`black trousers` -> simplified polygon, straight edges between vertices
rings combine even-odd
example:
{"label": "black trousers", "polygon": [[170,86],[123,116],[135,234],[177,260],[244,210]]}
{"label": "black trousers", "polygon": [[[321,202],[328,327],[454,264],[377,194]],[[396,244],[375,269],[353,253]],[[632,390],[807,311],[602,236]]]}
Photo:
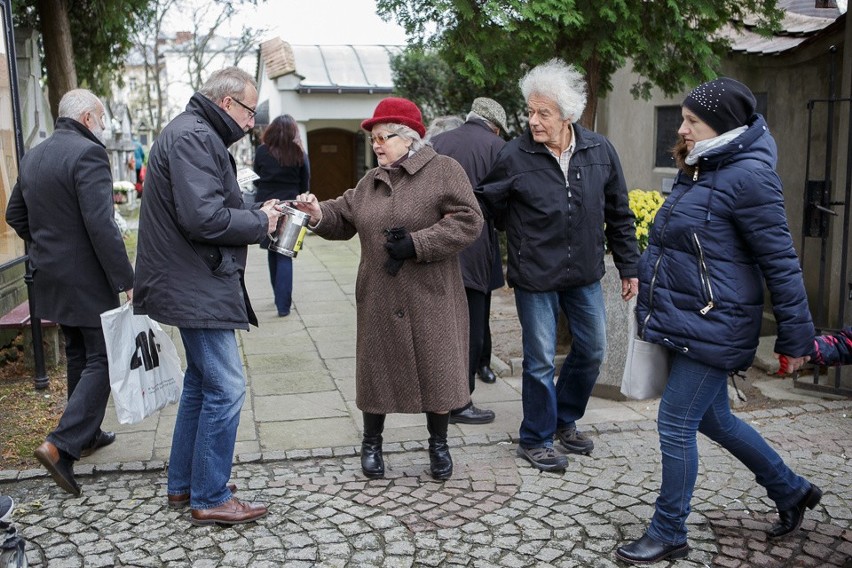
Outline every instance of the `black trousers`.
{"label": "black trousers", "polygon": [[489,321],[490,317],[491,292],[485,293],[469,288],[465,288],[467,298],[469,314],[469,389],[472,394],[475,388],[475,378],[477,369],[490,364],[492,344]]}
{"label": "black trousers", "polygon": [[60,325],[65,338],[67,365],[67,376],[69,396],[66,407],[57,427],[47,436],[47,440],[74,459],[79,459],[81,449],[90,445],[99,434],[110,393],[109,373],[105,342],[102,327],[79,327]]}

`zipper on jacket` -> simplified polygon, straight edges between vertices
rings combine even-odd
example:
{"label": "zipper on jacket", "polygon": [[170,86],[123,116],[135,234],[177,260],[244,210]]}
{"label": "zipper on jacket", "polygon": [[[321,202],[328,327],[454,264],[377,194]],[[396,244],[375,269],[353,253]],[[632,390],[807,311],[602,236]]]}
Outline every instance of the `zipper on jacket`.
{"label": "zipper on jacket", "polygon": [[668,212],[660,234],[660,252],[654,266],[651,280],[649,284],[649,299],[647,315],[641,323],[641,328],[638,335],[640,339],[644,339],[644,332],[648,322],[653,312],[654,296],[654,290],[659,266],[662,260],[665,249],[665,234],[667,229],[667,225],[675,207],[685,195],[687,191],[683,191],[672,204]]}
{"label": "zipper on jacket", "polygon": [[695,169],[692,180],[694,181],[694,182],[698,180],[699,174],[699,167],[697,163],[696,162]]}
{"label": "zipper on jacket", "polygon": [[663,338],[663,344],[664,344],[684,354],[688,353],[689,349],[688,347],[682,346],[677,345],[668,338]]}
{"label": "zipper on jacket", "polygon": [[710,278],[706,263],[704,252],[697,234],[693,232],[693,239],[697,248],[699,268],[699,273],[704,294],[707,299],[707,304],[698,312],[702,315],[706,315],[715,306]]}

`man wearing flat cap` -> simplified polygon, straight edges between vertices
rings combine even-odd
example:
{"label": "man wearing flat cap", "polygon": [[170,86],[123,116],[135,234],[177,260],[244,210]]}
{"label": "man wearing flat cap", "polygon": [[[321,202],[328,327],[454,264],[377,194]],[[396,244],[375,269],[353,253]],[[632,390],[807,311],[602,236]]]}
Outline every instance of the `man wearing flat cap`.
{"label": "man wearing flat cap", "polygon": [[[493,221],[487,220],[477,240],[459,254],[468,304],[470,327],[469,342],[469,386],[471,395],[475,388],[475,378],[477,373],[485,383],[494,383],[496,378],[490,367],[491,343],[489,320],[492,290],[502,287],[504,283],[499,245]],[[461,127],[433,136],[431,143],[436,152],[451,157],[460,163],[467,174],[473,187],[477,186],[491,169],[499,152],[506,142],[500,137],[500,131],[506,132],[506,114],[502,106],[492,98],[479,97],[474,100],[466,121]],[[450,413],[450,423],[483,424],[492,422],[495,418],[494,411],[476,408],[471,401],[465,406]]]}

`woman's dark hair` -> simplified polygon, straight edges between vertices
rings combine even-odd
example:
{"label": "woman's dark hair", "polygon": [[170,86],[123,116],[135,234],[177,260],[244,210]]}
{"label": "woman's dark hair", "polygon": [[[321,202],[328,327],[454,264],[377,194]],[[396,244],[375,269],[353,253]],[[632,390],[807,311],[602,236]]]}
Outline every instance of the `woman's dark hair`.
{"label": "woman's dark hair", "polygon": [[688,165],[685,160],[689,153],[689,151],[686,142],[681,135],[678,140],[672,148],[671,151],[677,167],[688,175],[692,176],[696,169],[694,165]]}
{"label": "woman's dark hair", "polygon": [[262,142],[267,145],[270,153],[278,162],[282,166],[301,166],[304,162],[304,152],[299,140],[299,131],[295,119],[288,113],[275,118],[263,133]]}

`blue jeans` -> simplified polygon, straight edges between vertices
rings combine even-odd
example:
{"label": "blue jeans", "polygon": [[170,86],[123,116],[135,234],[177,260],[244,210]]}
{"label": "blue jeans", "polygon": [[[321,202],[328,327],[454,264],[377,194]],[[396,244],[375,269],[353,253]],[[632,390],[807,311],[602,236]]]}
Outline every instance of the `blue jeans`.
{"label": "blue jeans", "polygon": [[168,495],[191,494],[190,508],[197,509],[215,508],[231,499],[231,491],[226,487],[230,477],[237,430],[246,388],[244,375],[234,330],[179,328],[185,349],[187,368],[173,436],[168,472]]}
{"label": "blue jeans", "polygon": [[670,545],[685,544],[687,537],[686,523],[698,471],[698,457],[696,432],[700,432],[723,447],[754,473],[757,483],[766,488],[768,495],[780,509],[790,509],[809,491],[810,485],[806,480],[792,472],[756,430],[731,413],[727,389],[727,371],[691,359],[681,354],[676,354],[658,412],[658,427],[662,457],[662,483],[653,518],[647,532],[654,540]]}
{"label": "blue jeans", "polygon": [[278,313],[281,316],[289,314],[291,308],[292,298],[293,277],[292,258],[270,250],[268,252],[268,263],[271,282],[274,294],[274,298]]}
{"label": "blue jeans", "polygon": [[[520,445],[525,448],[552,446],[552,439],[557,429],[573,427],[584,414],[606,350],[606,329],[604,300],[600,281],[592,284],[556,292],[531,292],[516,287],[514,294],[522,332],[523,354],[522,399],[524,417],[520,429]],[[566,314],[573,339],[571,350],[565,361],[554,386],[558,314],[560,309]]]}

